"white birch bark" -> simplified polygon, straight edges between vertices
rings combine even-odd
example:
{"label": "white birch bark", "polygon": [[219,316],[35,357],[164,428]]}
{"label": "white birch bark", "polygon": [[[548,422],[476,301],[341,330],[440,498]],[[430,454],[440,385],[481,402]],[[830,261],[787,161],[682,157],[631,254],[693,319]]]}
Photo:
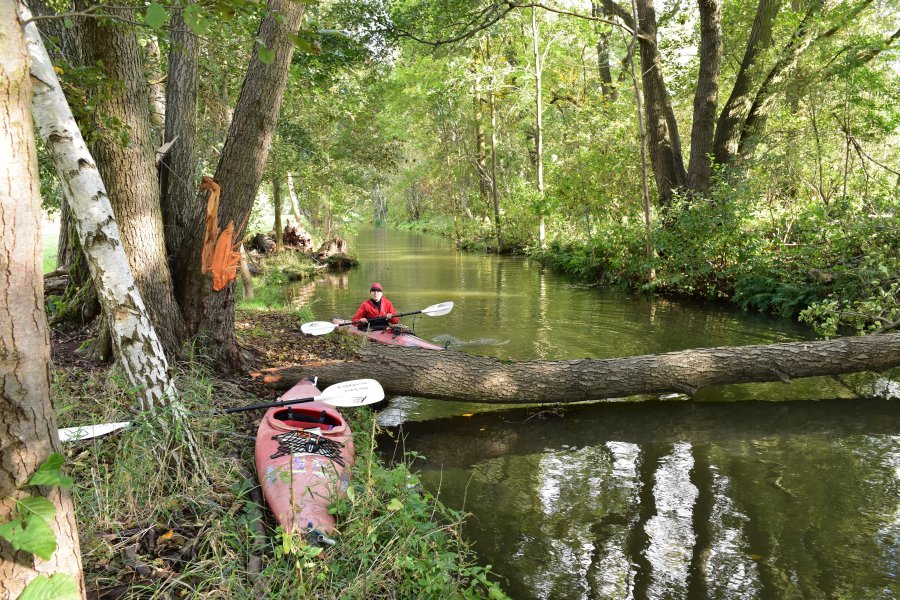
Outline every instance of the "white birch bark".
{"label": "white birch bark", "polygon": [[[139,397],[143,409],[147,409],[158,403],[169,403],[175,405],[176,391],[162,347],[134,281],[104,184],[67,103],[46,50],[34,22],[24,27],[28,48],[32,61],[31,71],[34,87],[32,105],[34,121],[58,172],[68,198],[80,241],[86,255],[95,287],[111,328],[114,354],[123,368],[130,383],[142,391]],[[19,4],[20,21],[24,22],[32,17],[25,5]]]}
{"label": "white birch bark", "polygon": [[293,216],[298,223],[303,223],[302,214],[299,208],[298,198],[296,193],[292,173],[288,171],[287,176],[287,180],[290,199],[291,199]]}

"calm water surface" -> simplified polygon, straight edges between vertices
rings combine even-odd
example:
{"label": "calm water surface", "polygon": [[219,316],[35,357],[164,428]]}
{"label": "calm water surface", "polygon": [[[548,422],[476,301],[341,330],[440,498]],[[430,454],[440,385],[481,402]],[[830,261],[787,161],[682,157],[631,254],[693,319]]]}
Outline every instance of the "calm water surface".
{"label": "calm water surface", "polygon": [[[897,598],[900,531],[900,412],[897,401],[877,397],[878,388],[896,392],[896,384],[856,375],[782,383],[724,386],[702,390],[691,403],[675,395],[640,404],[598,403],[569,407],[564,414],[548,417],[531,407],[501,411],[495,407],[397,396],[378,418],[396,437],[380,440],[385,455],[394,455],[394,441],[402,431],[405,449],[424,455],[415,462],[425,485],[451,507],[472,513],[465,531],[485,563],[490,563],[513,598]],[[410,311],[451,299],[456,307],[447,317],[404,319],[423,337],[469,353],[512,359],[608,358],[714,346],[781,342],[811,338],[810,332],[788,321],[741,313],[728,307],[678,303],[574,284],[522,258],[459,253],[446,241],[430,235],[364,228],[350,246],[363,263],[359,269],[293,288],[298,302],[311,302],[317,318],[352,315],[373,281],[381,282],[398,311]]]}

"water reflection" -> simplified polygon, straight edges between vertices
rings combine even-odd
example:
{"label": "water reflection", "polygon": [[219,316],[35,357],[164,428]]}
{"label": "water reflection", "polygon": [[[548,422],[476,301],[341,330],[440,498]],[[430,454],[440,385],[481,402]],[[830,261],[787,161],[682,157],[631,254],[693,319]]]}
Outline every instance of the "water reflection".
{"label": "water reflection", "polygon": [[893,598],[896,581],[900,484],[900,452],[894,432],[900,427],[900,412],[895,403],[878,400],[809,403],[714,405],[587,406],[547,422],[531,418],[526,410],[402,424],[404,447],[427,456],[419,466],[426,486],[439,491],[444,502],[473,513],[467,532],[484,559],[509,580],[505,584],[514,598]]}

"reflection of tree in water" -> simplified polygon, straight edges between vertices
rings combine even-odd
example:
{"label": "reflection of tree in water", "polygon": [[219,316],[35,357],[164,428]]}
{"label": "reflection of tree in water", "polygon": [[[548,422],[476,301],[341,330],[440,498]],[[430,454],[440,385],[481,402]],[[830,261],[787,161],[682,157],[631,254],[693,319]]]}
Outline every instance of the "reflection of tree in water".
{"label": "reflection of tree in water", "polygon": [[328,286],[340,289],[345,289],[349,288],[349,273],[324,273],[318,276],[313,280],[306,280],[299,282],[293,283],[286,288],[286,292],[290,305],[296,309],[300,309],[310,305],[315,295],[317,287]]}
{"label": "reflection of tree in water", "polygon": [[[740,424],[715,418],[720,409],[692,409],[684,417],[617,421],[609,406],[599,422],[588,423],[587,414],[548,424],[514,424],[507,415],[503,424],[486,417],[412,426],[406,446],[443,460],[442,499],[454,508],[464,495],[466,509],[474,514],[467,530],[484,560],[510,579],[506,587],[514,598],[868,598],[890,598],[896,582],[900,448],[896,430],[896,411],[871,402],[859,419],[849,419],[850,408],[843,404],[846,421],[823,417],[825,408],[758,406]],[[449,478],[446,466],[458,465]]]}
{"label": "reflection of tree in water", "polygon": [[[757,561],[763,596],[782,597],[788,593],[803,597],[895,597],[883,593],[896,585],[897,499],[900,495],[896,468],[890,466],[890,456],[897,454],[897,436],[852,436],[840,439],[821,434],[787,439],[759,440],[742,444],[721,456],[722,470],[732,473],[733,501],[748,516],[747,531],[750,553]],[[878,536],[885,529],[893,529],[895,536]]]}

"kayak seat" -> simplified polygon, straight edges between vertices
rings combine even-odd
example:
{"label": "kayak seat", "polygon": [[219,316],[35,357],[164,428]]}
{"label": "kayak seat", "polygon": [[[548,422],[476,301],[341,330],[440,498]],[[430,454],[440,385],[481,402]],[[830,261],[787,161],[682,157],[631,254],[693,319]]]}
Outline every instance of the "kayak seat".
{"label": "kayak seat", "polygon": [[281,420],[284,424],[290,427],[300,429],[320,429],[323,431],[329,431],[335,427],[332,425],[323,425],[311,423],[307,421],[303,421],[289,420],[283,419],[285,420]]}
{"label": "kayak seat", "polygon": [[330,416],[324,410],[317,416],[302,412],[294,411],[289,407],[275,413],[273,417],[291,427],[306,428],[319,427],[324,430],[328,430],[332,429],[340,424],[338,420]]}

